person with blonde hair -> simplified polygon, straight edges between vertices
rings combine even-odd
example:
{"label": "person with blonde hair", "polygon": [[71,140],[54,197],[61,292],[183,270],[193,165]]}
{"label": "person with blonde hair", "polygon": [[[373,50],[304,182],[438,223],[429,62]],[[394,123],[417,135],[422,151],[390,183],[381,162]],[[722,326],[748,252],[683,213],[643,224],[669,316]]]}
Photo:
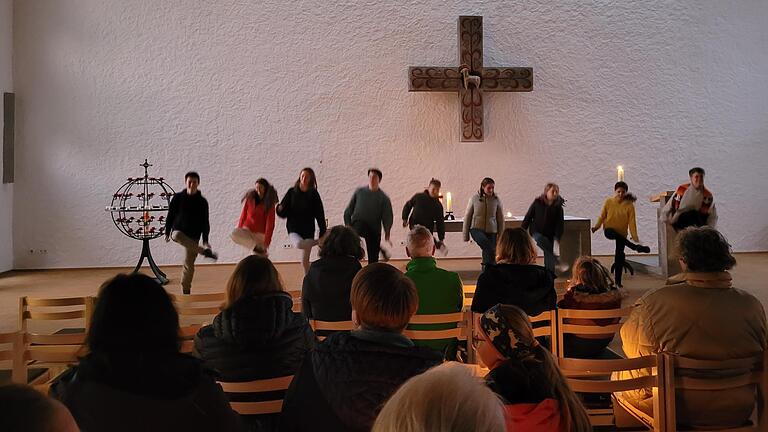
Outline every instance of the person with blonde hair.
{"label": "person with blonde hair", "polygon": [[[229,279],[226,289],[227,299],[222,311],[215,317],[211,325],[204,326],[198,332],[195,339],[196,350],[206,366],[216,372],[220,380],[228,382],[239,382],[280,377],[291,375],[298,369],[306,354],[315,346],[316,338],[304,314],[292,311],[293,301],[290,295],[285,292],[277,270],[268,258],[257,255],[250,255],[239,262]],[[275,430],[280,417],[274,414],[242,416],[244,423],[259,430]],[[231,394],[231,401],[244,402],[255,402],[266,400],[261,396]]]}
{"label": "person with blonde hair", "polygon": [[496,254],[497,264],[489,266],[479,276],[471,308],[473,312],[482,313],[498,303],[516,305],[523,309],[528,315],[533,316],[555,308],[557,297],[554,287],[555,273],[535,264],[536,256],[536,250],[533,242],[527,231],[521,228],[509,228],[504,230],[497,245]]}
{"label": "person with blonde hair", "polygon": [[529,318],[522,309],[511,305],[495,305],[483,314],[479,321],[479,332],[482,338],[477,352],[481,360],[490,370],[486,380],[490,388],[504,399],[507,418],[507,431],[572,432],[582,432],[593,431],[587,414],[576,394],[572,391],[551,353],[536,340]]}
{"label": "person with blonde hair", "polygon": [[357,329],[348,332],[337,332],[327,337],[305,359],[286,394],[282,409],[280,430],[288,432],[325,430],[334,431],[369,431],[381,407],[403,382],[442,362],[441,356],[431,348],[417,346],[402,333],[418,307],[419,300],[415,284],[399,270],[385,263],[372,263],[358,272],[353,280],[350,298],[352,309],[352,320]]}
{"label": "person with blonde hair", "polygon": [[[616,309],[621,308],[623,298],[626,297],[626,293],[615,285],[609,271],[597,258],[582,255],[573,266],[573,273],[564,297],[558,304],[559,309],[593,310]],[[615,336],[612,332],[605,334],[586,334],[580,335],[564,334],[564,353],[566,357],[585,358],[594,358],[603,354],[614,355],[605,349]],[[604,326],[619,323],[619,318],[614,319],[566,319],[567,324],[578,324]]]}
{"label": "person with blonde hair", "polygon": [[565,201],[560,194],[559,186],[555,183],[547,183],[542,194],[534,199],[527,212],[521,225],[523,229],[529,230],[530,234],[544,253],[544,267],[553,272],[557,269],[564,272],[568,265],[558,265],[558,258],[554,253],[554,244],[559,241],[564,231],[564,205]]}
{"label": "person with blonde hair", "polygon": [[427,371],[408,380],[389,400],[382,409],[374,424],[372,432],[462,432],[466,431],[481,432],[497,432],[505,429],[504,407],[499,398],[479,379],[472,375],[468,368],[458,363],[448,362]]}

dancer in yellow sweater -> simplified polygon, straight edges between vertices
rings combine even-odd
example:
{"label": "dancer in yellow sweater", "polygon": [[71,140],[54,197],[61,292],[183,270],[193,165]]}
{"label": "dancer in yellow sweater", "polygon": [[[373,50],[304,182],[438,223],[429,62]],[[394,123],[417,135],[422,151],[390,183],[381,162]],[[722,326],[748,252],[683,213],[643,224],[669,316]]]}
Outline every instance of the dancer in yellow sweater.
{"label": "dancer in yellow sweater", "polygon": [[[592,229],[593,234],[603,225],[605,237],[616,242],[614,266],[615,283],[622,288],[622,274],[626,263],[624,250],[626,246],[633,250],[644,253],[650,252],[650,248],[640,244],[636,226],[634,203],[637,199],[634,195],[627,193],[628,185],[622,181],[615,183],[614,196],[607,198],[604,203],[599,217],[595,225]],[[628,230],[635,244],[627,239]]]}

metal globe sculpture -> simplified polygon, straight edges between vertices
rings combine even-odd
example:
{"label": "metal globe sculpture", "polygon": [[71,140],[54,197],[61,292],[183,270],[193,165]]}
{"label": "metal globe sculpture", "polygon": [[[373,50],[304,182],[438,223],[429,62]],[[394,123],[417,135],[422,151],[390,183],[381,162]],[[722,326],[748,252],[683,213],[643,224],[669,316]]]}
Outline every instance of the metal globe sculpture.
{"label": "metal globe sculpture", "polygon": [[144,168],[144,177],[129,177],[125,183],[113,194],[111,204],[105,208],[111,215],[114,224],[121,233],[128,237],[143,241],[142,252],[134,272],[139,272],[145,258],[159,283],[164,284],[168,282],[166,275],[158,267],[152,258],[149,241],[165,234],[165,224],[170,201],[175,192],[165,181],[163,177],[149,177],[148,168],[153,165],[145,159],[144,163],[139,165]]}

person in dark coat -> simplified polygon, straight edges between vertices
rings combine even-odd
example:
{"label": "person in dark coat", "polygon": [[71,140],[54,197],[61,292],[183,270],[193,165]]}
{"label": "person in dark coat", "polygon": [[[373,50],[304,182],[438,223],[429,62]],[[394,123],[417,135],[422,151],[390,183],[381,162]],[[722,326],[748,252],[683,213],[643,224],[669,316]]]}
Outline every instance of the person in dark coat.
{"label": "person in dark coat", "polygon": [[[213,323],[200,329],[195,339],[195,347],[205,365],[216,372],[222,382],[239,382],[288,376],[295,373],[308,351],[314,347],[316,338],[305,317],[300,313],[292,312],[292,297],[284,291],[277,271],[269,259],[255,254],[240,261],[229,280],[227,287],[227,302],[223,310],[214,318]],[[276,430],[278,415],[261,415],[257,416],[242,416],[249,429],[258,431]],[[230,401],[256,401],[276,399],[272,393],[259,395],[243,394],[228,394]]]}
{"label": "person in dark coat", "polygon": [[[527,230],[544,253],[544,267],[553,272],[558,266],[558,258],[554,253],[555,242],[559,242],[564,230],[564,212],[563,208],[565,201],[559,194],[559,186],[554,183],[548,183],[545,187],[543,194],[534,199],[527,212],[521,225],[522,228]],[[566,270],[568,266],[563,266],[562,271]]]}
{"label": "person in dark coat", "polygon": [[277,215],[282,218],[287,218],[287,229],[291,243],[297,248],[302,250],[302,264],[305,274],[309,271],[311,249],[318,244],[318,240],[314,238],[316,220],[319,231],[318,237],[322,239],[327,227],[322,199],[317,189],[317,182],[314,170],[306,166],[300,173],[299,177],[292,188],[287,191],[283,199],[277,207]]}
{"label": "person in dark coat", "polygon": [[308,355],[290,386],[285,397],[281,419],[281,431],[370,431],[379,411],[388,398],[407,380],[442,362],[440,354],[429,348],[416,346],[401,333],[418,307],[418,295],[414,284],[397,269],[384,263],[373,263],[361,270],[354,279],[351,293],[352,319],[359,326],[355,331],[332,334],[317,346],[316,350]]}
{"label": "person in dark coat", "polygon": [[308,318],[324,321],[350,321],[352,309],[350,302],[350,295],[352,283],[355,276],[362,267],[360,262],[364,257],[365,253],[362,247],[360,238],[353,229],[340,225],[332,228],[323,239],[320,245],[320,258],[312,263],[309,271],[304,278],[302,288],[302,311]]}
{"label": "person in dark coat", "polygon": [[440,180],[432,178],[427,189],[420,193],[416,194],[404,205],[402,213],[403,227],[408,227],[412,230],[417,224],[426,227],[432,233],[437,232],[438,239],[435,243],[436,248],[441,249],[445,238],[444,213],[443,207],[439,200],[441,184]]}
{"label": "person in dark coat", "polygon": [[212,372],[204,368],[200,360],[179,352],[179,322],[178,315],[167,293],[154,279],[142,274],[135,273],[130,275],[119,275],[105,283],[100,290],[87,338],[88,354],[75,366],[64,372],[51,386],[50,395],[65,404],[83,431],[166,431],[173,430],[196,431],[240,431],[242,426],[239,417],[231,408]]}
{"label": "person in dark coat", "polygon": [[557,297],[554,287],[555,273],[535,264],[536,252],[533,242],[527,231],[521,228],[509,228],[504,230],[497,246],[497,265],[489,265],[479,276],[472,303],[471,310],[476,313],[483,313],[496,304],[511,304],[519,307],[530,316],[536,316],[545,311],[555,309]]}

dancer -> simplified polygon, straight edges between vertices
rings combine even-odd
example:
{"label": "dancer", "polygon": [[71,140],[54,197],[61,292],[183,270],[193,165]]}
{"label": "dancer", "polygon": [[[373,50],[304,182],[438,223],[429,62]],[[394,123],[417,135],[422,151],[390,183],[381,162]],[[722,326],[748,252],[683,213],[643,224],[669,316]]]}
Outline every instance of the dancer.
{"label": "dancer", "polygon": [[444,216],[443,207],[439,200],[441,184],[440,180],[432,178],[427,189],[420,193],[415,194],[405,205],[402,212],[403,227],[407,227],[412,230],[417,224],[426,227],[432,233],[437,232],[438,238],[434,245],[438,249],[442,249],[445,237]]}
{"label": "dancer", "polygon": [[689,226],[702,226],[707,225],[714,228],[718,219],[712,193],[704,185],[705,172],[703,168],[695,167],[689,171],[690,182],[679,186],[672,198],[666,204],[661,212],[661,220],[672,225],[677,232]]}
{"label": "dancer", "polygon": [[[605,237],[616,242],[614,264],[612,268],[614,272],[614,278],[617,286],[622,288],[622,274],[626,265],[624,248],[627,247],[635,251],[643,253],[649,253],[651,248],[640,244],[636,226],[634,202],[636,198],[633,194],[627,193],[628,185],[622,181],[618,181],[614,187],[614,196],[606,199],[603,205],[600,216],[592,230],[593,234],[603,225]],[[630,242],[627,238],[628,228],[635,243]]]}
{"label": "dancer", "polygon": [[564,230],[564,213],[563,209],[565,201],[559,194],[559,186],[554,183],[548,183],[545,187],[544,192],[533,201],[526,214],[521,226],[524,229],[528,230],[534,240],[544,253],[544,267],[554,273],[557,267],[558,272],[567,270],[567,265],[559,266],[558,258],[554,253],[554,243],[559,242]]}
{"label": "dancer", "polygon": [[275,222],[275,206],[278,200],[278,196],[274,187],[265,178],[259,178],[255,184],[255,188],[247,191],[241,200],[243,207],[237,228],[233,230],[230,237],[234,242],[259,255],[268,256],[267,249],[271,243]]}
{"label": "dancer", "polygon": [[[216,261],[218,255],[212,251],[209,241],[209,234],[210,228],[208,203],[199,190],[200,177],[197,172],[192,171],[185,174],[186,189],[175,194],[170,201],[165,230],[165,242],[172,240],[181,245],[186,251],[185,260],[183,265],[181,285],[184,294],[190,294],[195,262],[198,254]],[[199,241],[202,236],[203,246],[200,246]]]}
{"label": "dancer", "polygon": [[344,213],[345,225],[352,227],[361,237],[365,239],[369,264],[377,262],[381,251],[385,260],[389,260],[389,251],[381,248],[381,228],[383,224],[385,235],[385,240],[391,247],[390,234],[393,221],[393,216],[391,202],[388,196],[379,187],[383,172],[376,168],[370,168],[368,172],[369,183],[367,187],[360,187],[354,193]]}
{"label": "dancer", "polygon": [[478,194],[474,194],[469,200],[463,222],[463,238],[466,243],[472,238],[482,250],[482,263],[483,269],[495,263],[495,258],[497,234],[504,230],[504,217],[502,204],[495,192],[495,181],[491,178],[487,177],[482,180],[480,189]]}
{"label": "dancer", "polygon": [[288,220],[286,225],[290,240],[295,247],[302,250],[302,264],[305,274],[309,271],[311,249],[319,243],[314,237],[316,220],[319,231],[319,238],[324,235],[327,228],[322,200],[317,190],[317,183],[315,174],[312,168],[307,167],[302,169],[299,177],[292,188],[288,190],[277,208],[277,215]]}

